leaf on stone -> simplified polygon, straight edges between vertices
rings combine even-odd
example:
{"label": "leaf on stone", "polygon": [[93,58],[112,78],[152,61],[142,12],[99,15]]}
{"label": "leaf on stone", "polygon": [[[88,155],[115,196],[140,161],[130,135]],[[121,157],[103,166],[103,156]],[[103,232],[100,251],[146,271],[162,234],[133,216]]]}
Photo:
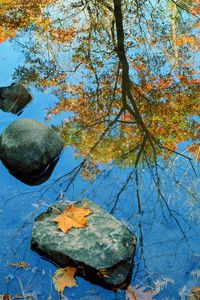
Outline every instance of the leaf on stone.
{"label": "leaf on stone", "polygon": [[8,263],[8,266],[20,268],[24,269],[28,268],[29,265],[25,262],[15,262],[11,263]]}
{"label": "leaf on stone", "polygon": [[150,290],[143,286],[139,288],[134,288],[129,285],[126,290],[126,300],[151,300],[155,299],[153,297],[157,295],[159,292],[160,291],[154,290]]}
{"label": "leaf on stone", "polygon": [[58,222],[58,227],[61,231],[65,233],[71,229],[72,227],[77,228],[82,228],[87,226],[87,221],[86,216],[87,216],[93,212],[90,209],[86,208],[86,205],[83,205],[83,207],[77,207],[73,204],[72,204],[65,208],[63,212],[55,218],[54,219],[55,222]]}
{"label": "leaf on stone", "polygon": [[55,273],[53,277],[53,280],[56,291],[61,292],[63,292],[65,287],[71,287],[76,286],[76,281],[74,277],[74,276],[76,272],[76,268],[72,267],[67,267],[65,268],[59,268]]}

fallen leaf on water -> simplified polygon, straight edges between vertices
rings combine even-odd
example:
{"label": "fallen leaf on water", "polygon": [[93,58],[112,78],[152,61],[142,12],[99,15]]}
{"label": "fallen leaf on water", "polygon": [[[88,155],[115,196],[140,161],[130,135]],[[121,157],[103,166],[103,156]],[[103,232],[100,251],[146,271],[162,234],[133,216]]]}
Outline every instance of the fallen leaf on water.
{"label": "fallen leaf on water", "polygon": [[191,292],[191,296],[192,298],[190,299],[200,300],[200,287],[197,287],[193,288]]}
{"label": "fallen leaf on water", "polygon": [[74,276],[76,272],[76,268],[72,267],[68,267],[64,268],[59,268],[55,273],[53,277],[53,281],[55,286],[56,291],[61,292],[63,292],[65,287],[71,287],[76,286],[76,281],[74,277]]}
{"label": "fallen leaf on water", "polygon": [[127,289],[126,290],[126,299],[129,300],[151,300],[155,299],[153,297],[157,295],[159,292],[155,290],[146,290],[146,287],[134,288],[129,285]]}
{"label": "fallen leaf on water", "polygon": [[21,299],[34,300],[33,296],[29,295],[15,294],[14,299]]}
{"label": "fallen leaf on water", "polygon": [[78,228],[82,228],[86,226],[87,225],[87,221],[86,216],[87,216],[93,212],[84,205],[83,207],[76,207],[75,205],[71,204],[59,215],[53,220],[56,222],[58,222],[58,228],[65,233],[73,227]]}
{"label": "fallen leaf on water", "polygon": [[8,263],[8,266],[20,268],[24,269],[28,268],[29,265],[25,262],[16,262],[12,263]]}
{"label": "fallen leaf on water", "polygon": [[3,294],[5,295],[0,295],[0,300],[12,300],[9,294]]}

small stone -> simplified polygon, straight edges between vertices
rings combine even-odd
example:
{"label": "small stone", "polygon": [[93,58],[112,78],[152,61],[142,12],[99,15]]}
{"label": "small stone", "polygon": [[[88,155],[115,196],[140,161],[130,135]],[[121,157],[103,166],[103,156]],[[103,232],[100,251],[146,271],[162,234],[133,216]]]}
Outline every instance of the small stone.
{"label": "small stone", "polygon": [[5,166],[10,170],[17,172],[21,174],[26,174],[30,176],[42,174],[41,173],[45,170],[49,164],[57,158],[61,151],[63,147],[63,143],[58,132],[51,127],[46,126],[46,125],[34,120],[28,119],[20,119],[10,124],[5,130],[2,134],[1,138],[0,147],[0,157]]}
{"label": "small stone", "polygon": [[19,83],[14,83],[9,86],[0,88],[0,109],[1,109],[6,112],[10,112],[19,115],[22,111],[25,106],[32,100],[32,97],[28,90],[21,84]]}
{"label": "small stone", "polygon": [[92,282],[110,289],[122,287],[125,288],[130,282],[133,265],[136,246],[136,237],[125,225],[92,201],[86,199],[73,204],[78,207],[85,205],[93,212],[87,218],[87,227],[79,229],[71,228],[66,234],[58,229],[57,224],[54,219],[59,213],[69,205],[69,202],[59,202],[50,206],[56,209],[51,208],[46,212],[39,215],[35,220],[32,233],[31,248],[54,262],[62,267],[72,266],[77,268],[77,274]]}

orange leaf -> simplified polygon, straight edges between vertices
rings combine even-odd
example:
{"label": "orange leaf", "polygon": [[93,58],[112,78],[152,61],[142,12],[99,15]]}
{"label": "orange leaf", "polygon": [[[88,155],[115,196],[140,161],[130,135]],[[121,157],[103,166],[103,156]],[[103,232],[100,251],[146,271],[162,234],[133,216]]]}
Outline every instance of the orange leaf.
{"label": "orange leaf", "polygon": [[76,281],[74,277],[74,276],[76,272],[76,268],[72,267],[68,267],[64,268],[59,268],[56,272],[53,277],[53,281],[55,286],[56,291],[61,292],[63,292],[65,287],[71,287],[76,286]]}
{"label": "orange leaf", "polygon": [[58,222],[58,228],[65,233],[73,227],[78,228],[82,228],[86,226],[87,225],[87,221],[86,216],[92,213],[91,210],[86,208],[84,204],[84,206],[79,208],[72,204],[71,204],[58,216],[53,220],[56,222]]}
{"label": "orange leaf", "polygon": [[194,144],[192,145],[187,148],[190,153],[193,154],[193,155],[197,161],[200,161],[200,144]]}

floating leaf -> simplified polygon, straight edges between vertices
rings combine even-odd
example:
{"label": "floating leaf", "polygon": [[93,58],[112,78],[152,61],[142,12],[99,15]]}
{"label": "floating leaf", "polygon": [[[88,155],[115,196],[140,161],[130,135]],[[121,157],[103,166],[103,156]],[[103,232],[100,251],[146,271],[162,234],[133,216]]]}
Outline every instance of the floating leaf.
{"label": "floating leaf", "polygon": [[58,222],[58,228],[65,233],[73,227],[78,228],[82,228],[86,226],[87,225],[87,221],[86,216],[92,213],[90,209],[87,209],[85,205],[82,207],[76,207],[75,205],[71,204],[58,216],[53,220],[56,222]]}
{"label": "floating leaf", "polygon": [[129,300],[151,300],[155,299],[152,297],[156,296],[159,292],[160,291],[154,290],[147,290],[147,288],[146,287],[134,288],[130,286],[128,286],[128,288],[126,290],[126,299]]}
{"label": "floating leaf", "polygon": [[192,300],[196,300],[196,299],[200,300],[200,287],[194,287],[191,292],[190,299]]}
{"label": "floating leaf", "polygon": [[9,294],[3,294],[5,295],[0,295],[0,300],[12,300],[12,299]]}
{"label": "floating leaf", "polygon": [[76,268],[72,267],[67,267],[65,268],[59,268],[56,272],[53,277],[53,281],[55,286],[56,291],[61,292],[63,292],[65,287],[71,287],[76,286],[76,281],[74,277],[76,270]]}
{"label": "floating leaf", "polygon": [[15,294],[14,299],[21,299],[34,300],[35,299],[32,295],[28,295],[26,293],[25,295],[19,294]]}
{"label": "floating leaf", "polygon": [[29,265],[25,262],[16,262],[12,263],[8,263],[8,266],[20,268],[24,269],[28,268]]}

